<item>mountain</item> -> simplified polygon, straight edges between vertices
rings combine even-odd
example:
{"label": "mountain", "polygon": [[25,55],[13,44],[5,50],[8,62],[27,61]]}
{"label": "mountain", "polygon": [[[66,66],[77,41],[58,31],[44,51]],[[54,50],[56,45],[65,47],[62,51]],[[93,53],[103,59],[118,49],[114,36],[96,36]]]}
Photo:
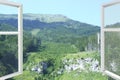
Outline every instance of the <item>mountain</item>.
{"label": "mountain", "polygon": [[[65,22],[70,19],[68,18],[67,17],[60,14],[23,14],[24,18],[24,19],[29,20],[40,20],[38,21],[48,23],[55,22]],[[2,20],[7,19],[13,18],[11,19],[17,19],[17,15],[15,14],[5,15],[7,14],[0,14],[0,19],[4,19]]]}
{"label": "mountain", "polygon": [[52,14],[24,14],[24,19],[35,20],[40,20],[38,21],[47,23],[56,22],[65,22],[70,19],[68,18],[67,17],[60,14],[54,14],[56,15]]}
{"label": "mountain", "polygon": [[113,24],[106,25],[107,28],[119,28],[120,26],[120,22],[117,22]]}
{"label": "mountain", "polygon": [[[84,36],[96,35],[97,31],[98,33],[100,29],[100,27],[77,21],[73,20],[62,15],[58,15],[42,14],[24,14],[23,17],[24,21],[23,19],[23,26],[25,31],[28,31],[32,33],[32,35],[34,35],[41,38],[42,41],[49,41],[60,42],[69,43],[67,42],[73,43],[80,38]],[[0,19],[0,26],[1,26],[0,28],[4,28],[5,29],[0,29],[1,30],[9,29],[11,30],[12,29],[13,31],[17,29],[10,28],[2,27],[2,25],[9,25],[10,27],[12,26],[16,28],[17,26],[17,15],[13,14],[5,15],[1,14]],[[8,31],[10,30],[8,30],[6,30]]]}
{"label": "mountain", "polygon": [[[23,14],[23,26],[25,31],[28,31],[32,33],[32,35],[34,35],[41,38],[44,41],[51,41],[60,42],[64,42],[64,43],[73,41],[75,40],[73,39],[78,40],[78,38],[80,38],[84,36],[96,35],[97,31],[98,33],[100,29],[100,27],[85,23],[77,21],[71,19],[66,17],[66,16],[55,14],[57,15],[49,14]],[[16,28],[17,26],[17,15],[13,14],[5,15],[1,14],[0,17],[0,26],[4,24],[5,25],[7,25],[12,26]],[[10,29],[3,27],[6,29],[0,29],[1,30]],[[13,31],[15,30],[17,29],[13,29]],[[0,27],[0,28],[4,28],[2,27]],[[11,27],[10,31],[12,29]]]}
{"label": "mountain", "polygon": [[[84,23],[70,19],[65,16],[58,14],[55,15],[51,14],[23,14],[23,19],[24,19],[23,21],[24,29],[32,29],[37,28],[41,29],[46,28],[51,28],[58,29],[58,27],[61,28],[65,28],[69,31],[78,32],[76,33],[81,33],[81,30],[83,34],[86,33],[84,34],[89,33],[87,34],[91,33],[89,34],[99,31],[100,28],[97,26],[92,25],[85,23]],[[0,14],[0,24],[4,24],[3,23],[11,25],[17,27],[17,15],[15,14],[6,14],[8,15],[4,14]]]}

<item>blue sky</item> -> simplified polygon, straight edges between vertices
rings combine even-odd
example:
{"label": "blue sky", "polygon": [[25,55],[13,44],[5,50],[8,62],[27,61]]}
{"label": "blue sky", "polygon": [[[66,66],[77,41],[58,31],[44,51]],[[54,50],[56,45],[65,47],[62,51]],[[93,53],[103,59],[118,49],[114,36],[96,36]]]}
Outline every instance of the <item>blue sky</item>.
{"label": "blue sky", "polygon": [[100,21],[101,17],[100,18],[101,14],[101,5],[104,3],[111,1],[112,0],[10,0],[12,1],[19,2],[23,4],[24,13],[29,13],[44,14],[61,14],[66,16],[74,20],[76,20],[87,23],[100,26],[101,22],[100,24],[101,19]]}
{"label": "blue sky", "polygon": [[120,4],[115,4],[117,5],[107,7],[106,9],[105,7],[105,20],[104,18],[105,25],[115,24],[116,23],[120,22]]}

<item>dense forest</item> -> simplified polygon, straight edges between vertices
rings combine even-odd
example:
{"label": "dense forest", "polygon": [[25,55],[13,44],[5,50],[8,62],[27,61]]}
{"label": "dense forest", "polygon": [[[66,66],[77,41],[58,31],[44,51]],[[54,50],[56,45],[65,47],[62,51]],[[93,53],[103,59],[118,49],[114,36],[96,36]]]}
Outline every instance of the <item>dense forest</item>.
{"label": "dense forest", "polygon": [[10,36],[0,35],[0,76],[6,75],[17,71],[18,71],[17,67],[18,68],[17,60],[18,62],[17,53],[17,36]]}
{"label": "dense forest", "polygon": [[[64,16],[60,15],[43,15],[37,15],[37,18],[35,15],[31,14],[24,14],[24,20],[23,27],[24,25],[23,47],[24,67],[24,71],[22,75],[13,78],[10,80],[62,80],[73,80],[73,79],[77,80],[81,79],[82,80],[94,79],[99,80],[107,80],[107,77],[102,75],[99,71],[100,71],[100,65],[99,67],[100,61],[100,56],[98,52],[99,47],[97,37],[97,33],[99,33],[100,28],[97,26],[95,26],[77,21],[72,20]],[[3,36],[1,34],[0,39],[0,50],[0,74],[1,76],[7,74],[18,71],[17,70],[17,49],[17,41],[17,36],[15,37],[11,36],[13,37]],[[0,17],[0,31],[16,31],[17,29],[17,22],[16,15],[3,15],[1,16]],[[7,56],[11,56],[9,61],[7,61],[9,62],[4,64],[4,61],[1,61]],[[12,68],[8,72],[9,67]],[[14,64],[10,63],[14,61],[15,61]],[[10,46],[10,50],[9,48],[5,48]],[[5,47],[3,47],[3,43],[4,45]]]}
{"label": "dense forest", "polygon": [[105,57],[105,63],[106,69],[116,74],[120,75],[120,69],[119,71],[120,65],[120,58],[119,60],[120,54],[119,55],[120,49],[120,45],[119,44],[120,36],[119,38],[120,34],[119,32],[106,32],[105,35],[105,46],[106,44],[105,49],[105,54],[106,52]]}

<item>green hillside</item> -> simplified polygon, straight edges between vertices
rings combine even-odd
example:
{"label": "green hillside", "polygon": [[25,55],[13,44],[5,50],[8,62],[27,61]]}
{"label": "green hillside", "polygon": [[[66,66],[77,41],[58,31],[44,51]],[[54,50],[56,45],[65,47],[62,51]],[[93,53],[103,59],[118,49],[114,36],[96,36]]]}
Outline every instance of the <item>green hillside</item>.
{"label": "green hillside", "polygon": [[17,31],[17,28],[14,27],[10,25],[6,24],[2,23],[4,24],[0,24],[0,31]]}
{"label": "green hillside", "polygon": [[16,72],[18,71],[17,67],[18,67],[17,61],[18,61],[17,46],[17,36],[14,35],[10,36],[6,35],[8,36],[2,35],[0,35],[0,77],[11,73]]}
{"label": "green hillside", "polygon": [[[23,74],[15,77],[9,80],[74,80],[107,80],[107,76],[103,76],[100,71],[100,54],[98,53],[97,34],[98,33],[100,28],[97,26],[92,25],[85,23],[84,23],[70,19],[62,15],[49,15],[43,14],[45,15],[37,14],[24,14],[24,25],[23,23],[24,29],[24,37],[23,35],[24,40],[23,42],[24,44],[23,49],[24,65],[24,69]],[[16,30],[17,26],[16,20],[16,16],[15,14],[13,15],[2,15],[0,19],[0,24],[4,23],[4,25],[0,26],[1,31],[9,29],[9,25],[11,28]],[[4,51],[2,55],[1,53],[1,57],[4,53]],[[14,22],[15,24],[12,23]],[[8,51],[10,50],[5,50]]]}

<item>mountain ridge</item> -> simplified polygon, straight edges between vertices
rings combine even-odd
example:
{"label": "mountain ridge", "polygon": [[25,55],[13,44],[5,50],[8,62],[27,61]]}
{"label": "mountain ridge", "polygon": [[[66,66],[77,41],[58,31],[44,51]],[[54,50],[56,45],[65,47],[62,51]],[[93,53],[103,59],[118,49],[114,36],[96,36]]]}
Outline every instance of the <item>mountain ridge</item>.
{"label": "mountain ridge", "polygon": [[[48,23],[49,20],[47,22],[46,20],[49,18],[47,17],[46,16],[45,14],[44,17],[41,17],[44,19],[40,20],[39,17],[43,16],[41,15],[42,16],[35,15],[35,19],[34,17],[33,19],[34,15],[33,14],[27,15],[29,14],[24,14],[23,17],[23,26],[24,30],[32,31],[34,29],[38,29],[42,30],[39,32],[42,32],[43,30],[44,36],[47,35],[52,36],[50,35],[54,36],[52,35],[56,36],[54,35],[59,36],[61,36],[65,34],[70,37],[69,35],[78,36],[88,36],[94,34],[96,34],[98,31],[99,33],[100,27],[85,23],[77,21],[71,19],[61,15],[47,15],[48,16],[50,16],[50,17],[49,19],[51,18],[51,17],[52,16],[52,20],[50,20],[52,21]],[[11,26],[17,27],[18,23],[17,25],[17,15],[13,14],[12,15],[8,14],[10,15],[1,15],[0,18],[0,24],[4,24],[3,23],[7,24]],[[33,17],[29,16],[32,15]],[[49,32],[51,33],[46,33]],[[56,20],[57,19],[59,20]]]}
{"label": "mountain ridge", "polygon": [[[61,14],[36,14],[30,13],[26,13],[24,14],[23,15],[23,19],[30,20],[40,20],[38,21],[47,23],[58,22],[62,22],[73,21],[71,20],[78,22],[90,25],[94,25],[92,24],[91,24],[79,21],[72,19],[71,19],[68,17]],[[0,14],[0,20],[3,19],[8,19],[12,18],[13,19],[17,19],[17,14]],[[48,20],[47,21],[47,19],[48,19]]]}
{"label": "mountain ridge", "polygon": [[[23,19],[34,20],[38,20],[42,22],[50,23],[55,22],[64,22],[68,20],[71,20],[65,16],[64,16],[60,14],[38,14],[26,13],[28,14],[23,14]],[[3,19],[1,18],[6,19],[12,18],[17,19],[17,14],[6,14],[8,15],[4,14],[0,14],[0,19]]]}
{"label": "mountain ridge", "polygon": [[[26,20],[37,20],[44,23],[49,23],[62,22],[68,22],[72,23],[73,20],[75,23],[87,24],[88,25],[94,26],[94,25],[83,22],[82,22],[68,18],[69,17],[59,14],[39,14],[25,13],[27,14],[23,14],[23,19]],[[5,20],[12,19],[16,19],[17,21],[17,14],[0,14],[0,20]],[[99,27],[98,25],[97,27]]]}

